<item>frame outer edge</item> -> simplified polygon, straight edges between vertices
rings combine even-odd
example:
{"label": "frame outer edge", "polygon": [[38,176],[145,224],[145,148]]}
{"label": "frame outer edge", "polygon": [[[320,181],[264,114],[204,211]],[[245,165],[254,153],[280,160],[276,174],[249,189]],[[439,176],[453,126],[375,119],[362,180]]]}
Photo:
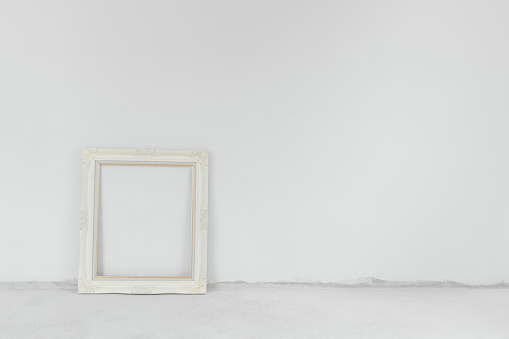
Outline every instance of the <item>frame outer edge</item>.
{"label": "frame outer edge", "polygon": [[78,293],[97,293],[93,280],[93,267],[94,219],[95,201],[94,203],[95,193],[95,159],[101,153],[102,149],[94,148],[82,148],[82,197],[81,206],[82,210],[85,214],[84,228],[80,223],[80,262],[78,282]]}
{"label": "frame outer edge", "polygon": [[[78,293],[114,293],[137,294],[165,294],[169,293],[184,294],[205,294],[207,289],[207,246],[208,212],[208,150],[170,150],[148,149],[116,149],[82,148],[81,185],[81,196],[80,211],[81,215],[80,226],[80,255],[78,283]],[[201,255],[195,255],[196,265],[196,277],[193,284],[175,285],[168,292],[169,287],[158,285],[154,282],[140,282],[135,286],[129,283],[125,285],[120,282],[113,282],[109,283],[97,281],[93,281],[93,254],[94,248],[95,176],[96,171],[94,160],[103,158],[105,156],[115,158],[129,158],[125,160],[140,160],[150,161],[159,158],[173,157],[192,159],[196,160],[198,172],[197,187],[200,198],[198,202],[195,221],[196,233],[200,235],[196,240],[196,247]]]}
{"label": "frame outer edge", "polygon": [[91,156],[95,149],[84,148],[82,149],[81,174],[81,190],[80,213],[80,248],[78,284],[78,293],[91,293],[94,291],[91,287],[91,278],[87,273],[87,244],[88,236],[93,224],[93,209],[91,210],[89,204],[90,197],[89,196],[89,188],[87,185],[91,162]]}
{"label": "frame outer edge", "polygon": [[205,294],[207,289],[207,246],[208,238],[207,240],[208,230],[208,159],[208,151],[201,151],[198,162],[199,162],[201,190],[200,199],[200,216],[198,225],[198,231],[201,233],[199,247],[200,245],[201,253],[199,271],[197,277],[196,285],[197,293],[201,294]]}

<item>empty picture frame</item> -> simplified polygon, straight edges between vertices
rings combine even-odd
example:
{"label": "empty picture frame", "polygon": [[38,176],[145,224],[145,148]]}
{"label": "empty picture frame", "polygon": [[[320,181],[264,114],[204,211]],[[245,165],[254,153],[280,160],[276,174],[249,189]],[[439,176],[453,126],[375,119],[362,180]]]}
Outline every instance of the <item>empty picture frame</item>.
{"label": "empty picture frame", "polygon": [[168,293],[191,294],[206,294],[207,260],[208,189],[208,152],[203,150],[110,149],[94,148],[83,148],[82,153],[82,178],[80,238],[80,256],[78,286],[78,293],[164,294]]}

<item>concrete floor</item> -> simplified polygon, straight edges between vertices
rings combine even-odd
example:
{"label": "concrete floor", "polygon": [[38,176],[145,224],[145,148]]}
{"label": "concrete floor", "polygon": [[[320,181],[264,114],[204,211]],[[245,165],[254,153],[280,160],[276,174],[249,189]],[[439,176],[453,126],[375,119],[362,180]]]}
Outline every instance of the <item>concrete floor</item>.
{"label": "concrete floor", "polygon": [[393,338],[465,338],[509,338],[509,288],[478,289],[468,288],[343,288],[331,286],[313,285],[226,283],[211,285],[206,295],[78,295],[75,286],[51,284],[0,284],[0,338]]}

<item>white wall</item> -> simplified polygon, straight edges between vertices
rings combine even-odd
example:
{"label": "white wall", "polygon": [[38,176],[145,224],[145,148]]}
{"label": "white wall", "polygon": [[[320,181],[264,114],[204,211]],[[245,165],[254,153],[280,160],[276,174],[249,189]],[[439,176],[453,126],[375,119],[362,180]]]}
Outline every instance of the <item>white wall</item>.
{"label": "white wall", "polygon": [[509,128],[509,3],[505,1],[154,1],[11,1],[0,1],[0,114],[1,170],[0,281],[73,279],[77,277],[79,224],[80,147],[206,149],[210,151],[210,196],[209,277],[211,281],[338,281],[368,276],[389,280],[454,280],[473,283],[509,281],[509,166],[508,162]]}

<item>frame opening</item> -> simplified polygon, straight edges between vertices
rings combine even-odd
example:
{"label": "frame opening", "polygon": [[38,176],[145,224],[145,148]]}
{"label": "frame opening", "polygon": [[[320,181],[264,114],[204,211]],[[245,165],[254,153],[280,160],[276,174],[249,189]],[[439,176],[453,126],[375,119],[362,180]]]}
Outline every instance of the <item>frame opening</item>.
{"label": "frame opening", "polygon": [[194,166],[189,164],[166,164],[98,162],[96,179],[98,191],[96,206],[95,272],[94,278],[150,279],[157,278],[192,279],[193,251],[194,179]]}

